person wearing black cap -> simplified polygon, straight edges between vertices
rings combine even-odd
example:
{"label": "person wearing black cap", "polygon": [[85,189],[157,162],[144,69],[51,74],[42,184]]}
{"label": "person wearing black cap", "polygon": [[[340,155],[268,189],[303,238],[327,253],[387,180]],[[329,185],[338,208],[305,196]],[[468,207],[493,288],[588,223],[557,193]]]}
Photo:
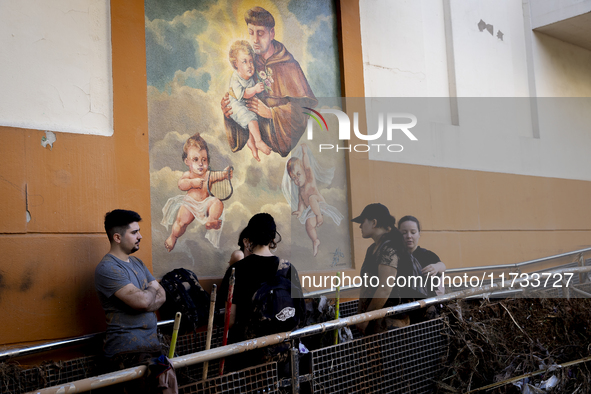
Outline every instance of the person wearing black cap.
{"label": "person wearing black cap", "polygon": [[[363,238],[371,238],[374,242],[367,250],[361,272],[361,278],[368,278],[362,287],[359,300],[358,313],[363,313],[399,304],[401,300],[401,293],[397,287],[391,285],[395,277],[403,272],[412,272],[412,262],[404,244],[403,237],[395,225],[395,219],[390,213],[387,207],[379,203],[374,203],[366,206],[360,215],[351,221],[360,224],[361,233]],[[388,317],[358,324],[357,328],[364,334],[371,334],[383,332],[394,328],[407,326],[410,322],[408,314],[399,315]],[[370,278],[379,278],[379,284],[375,279],[371,282]]]}

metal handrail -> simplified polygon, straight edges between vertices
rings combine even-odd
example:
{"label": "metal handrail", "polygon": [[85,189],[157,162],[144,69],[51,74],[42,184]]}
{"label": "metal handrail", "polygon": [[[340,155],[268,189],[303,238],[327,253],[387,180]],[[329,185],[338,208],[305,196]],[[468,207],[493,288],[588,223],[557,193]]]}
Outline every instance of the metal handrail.
{"label": "metal handrail", "polygon": [[591,251],[591,247],[587,248],[560,254],[537,259],[527,261],[513,264],[494,265],[482,266],[478,267],[456,268],[446,270],[446,273],[465,272],[503,269],[518,268],[547,261],[565,257]]}
{"label": "metal handrail", "polygon": [[[38,345],[7,350],[0,352],[0,360],[6,359],[12,357],[19,357],[34,354],[78,344],[95,339],[105,334],[105,332],[99,332],[82,336],[56,341],[46,343]],[[162,327],[173,324],[175,320],[167,320],[165,321],[161,321],[157,323],[158,327]]]}
{"label": "metal handrail", "polygon": [[[591,247],[583,249],[537,259],[527,261],[518,263],[510,264],[490,265],[473,267],[459,268],[446,269],[445,274],[464,273],[478,271],[495,270],[518,269],[522,267],[542,262],[575,255],[586,252],[591,252]],[[304,298],[309,298],[318,297],[335,293],[337,289],[321,289],[304,294]],[[353,290],[358,289],[362,286],[350,285],[352,286],[341,287],[339,291]]]}
{"label": "metal handrail", "polygon": [[[529,275],[525,278],[519,278],[513,282],[509,281],[503,285],[495,283],[477,288],[472,288],[452,293],[368,312],[309,326],[289,332],[274,334],[173,358],[169,360],[175,369],[209,361],[264,347],[330,331],[352,325],[418,309],[437,304],[494,292],[501,289],[530,280]],[[68,392],[83,392],[125,382],[139,378],[145,374],[147,367],[142,365],[94,377],[84,379],[34,391],[27,394],[54,394]],[[591,266],[562,269],[554,273],[572,272],[573,274],[591,272]]]}
{"label": "metal handrail", "polygon": [[[0,361],[12,357],[17,357],[34,354],[81,343],[105,334],[101,332],[82,336],[28,347],[7,350],[0,352]],[[472,272],[475,271],[507,269],[517,269],[529,265],[591,251],[591,247],[574,251],[523,262],[513,264],[493,265],[475,267],[461,268],[446,269],[446,273]],[[314,298],[335,293],[335,289],[323,289],[310,292],[304,294],[304,298]],[[172,324],[174,320],[158,321],[158,327],[164,327]],[[340,291],[356,290],[361,287],[352,285],[350,286],[341,287]]]}

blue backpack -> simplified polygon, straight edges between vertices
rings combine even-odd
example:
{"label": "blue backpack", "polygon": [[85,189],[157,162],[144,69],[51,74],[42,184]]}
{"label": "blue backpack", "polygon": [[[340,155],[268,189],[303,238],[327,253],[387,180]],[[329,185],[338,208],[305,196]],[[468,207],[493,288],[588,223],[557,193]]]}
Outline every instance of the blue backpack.
{"label": "blue backpack", "polygon": [[253,310],[251,316],[249,327],[251,332],[251,337],[269,335],[275,333],[286,332],[297,328],[300,322],[304,323],[305,315],[305,302],[299,278],[296,269],[287,261],[281,259],[278,265],[276,275],[270,280],[262,284],[253,296],[252,301]]}

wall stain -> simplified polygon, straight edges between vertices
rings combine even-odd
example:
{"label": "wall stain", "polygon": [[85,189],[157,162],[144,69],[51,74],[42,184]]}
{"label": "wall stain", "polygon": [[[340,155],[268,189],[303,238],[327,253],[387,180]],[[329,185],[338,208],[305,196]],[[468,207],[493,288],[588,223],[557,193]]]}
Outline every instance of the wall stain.
{"label": "wall stain", "polygon": [[19,290],[22,292],[25,292],[29,290],[33,285],[33,271],[31,270],[27,270],[24,274],[22,278]]}
{"label": "wall stain", "polygon": [[55,172],[53,175],[52,183],[57,186],[60,187],[66,187],[70,186],[71,182],[72,176],[70,172],[62,169]]}
{"label": "wall stain", "polygon": [[4,272],[2,271],[0,271],[0,303],[2,300],[2,294],[4,291],[4,290],[8,289],[8,286],[6,282],[5,283]]}
{"label": "wall stain", "polygon": [[49,291],[43,295],[42,299],[51,299],[56,297],[56,292],[55,290],[51,290]]}

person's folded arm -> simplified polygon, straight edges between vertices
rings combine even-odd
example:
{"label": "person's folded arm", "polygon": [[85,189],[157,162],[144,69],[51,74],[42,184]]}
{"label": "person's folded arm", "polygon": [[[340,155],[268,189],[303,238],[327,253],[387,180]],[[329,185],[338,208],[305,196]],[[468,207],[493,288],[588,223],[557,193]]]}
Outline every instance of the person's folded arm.
{"label": "person's folded arm", "polygon": [[149,286],[153,286],[157,288],[157,291],[156,296],[153,302],[146,310],[149,312],[153,312],[157,310],[163,305],[166,300],[166,295],[165,291],[161,285],[155,280],[151,282],[150,282]]}
{"label": "person's folded arm", "polygon": [[[118,298],[133,309],[140,311],[153,311],[159,308],[165,301],[165,295],[163,290],[159,284],[155,281],[151,281],[146,290],[141,290],[134,285],[130,283],[124,286],[113,294]],[[153,309],[156,304],[159,304],[157,308]],[[160,289],[162,289],[162,293],[159,294]]]}

